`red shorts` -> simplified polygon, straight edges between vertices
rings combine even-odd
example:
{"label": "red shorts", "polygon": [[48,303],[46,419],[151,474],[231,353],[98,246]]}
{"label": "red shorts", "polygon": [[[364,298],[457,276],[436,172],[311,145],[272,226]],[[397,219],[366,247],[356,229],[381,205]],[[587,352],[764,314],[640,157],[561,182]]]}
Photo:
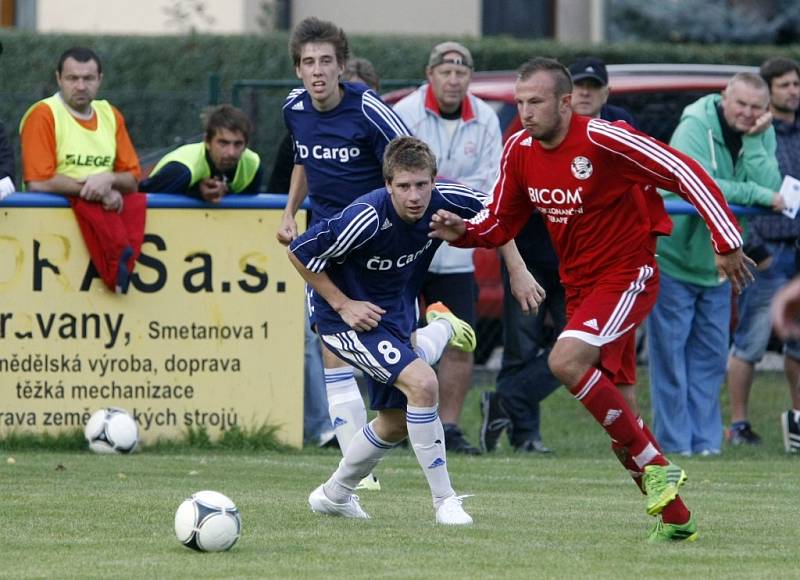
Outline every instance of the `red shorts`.
{"label": "red shorts", "polygon": [[657,297],[659,281],[658,270],[654,263],[626,273],[611,275],[593,286],[566,289],[566,303],[567,323],[559,338],[573,337],[600,349],[600,369],[617,385],[636,384],[635,330],[645,319],[653,307]]}

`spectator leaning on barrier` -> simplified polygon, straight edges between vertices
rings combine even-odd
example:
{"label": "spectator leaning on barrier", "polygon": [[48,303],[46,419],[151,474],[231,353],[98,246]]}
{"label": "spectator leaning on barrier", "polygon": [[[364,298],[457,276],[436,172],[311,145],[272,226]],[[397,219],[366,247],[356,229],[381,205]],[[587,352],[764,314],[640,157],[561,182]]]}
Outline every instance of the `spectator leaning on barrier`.
{"label": "spectator leaning on barrier", "polygon": [[67,196],[75,213],[94,265],[102,279],[111,290],[126,293],[130,280],[130,274],[140,251],[144,230],[146,199],[144,195],[135,193],[140,172],[139,162],[121,113],[107,101],[95,99],[103,78],[101,60],[90,48],[74,47],[61,54],[55,73],[59,91],[29,108],[20,124],[23,175],[28,191],[49,192]]}
{"label": "spectator leaning on barrier", "polygon": [[202,199],[208,202],[219,202],[226,194],[255,193],[259,191],[263,176],[263,168],[259,155],[247,147],[251,130],[251,124],[244,111],[224,103],[206,112],[204,122],[205,137],[203,142],[184,145],[167,154],[156,164],[149,177],[140,184],[140,191],[168,193],[185,193]]}
{"label": "spectator leaning on barrier", "polygon": [[[758,444],[761,438],[753,432],[748,421],[748,400],[754,376],[754,366],[764,355],[771,331],[770,302],[779,289],[793,278],[796,272],[796,243],[800,234],[800,217],[792,219],[783,215],[764,215],[750,218],[748,246],[754,247],[753,258],[758,248],[767,266],[756,273],[755,282],[743,292],[739,300],[739,322],[733,336],[733,343],[728,361],[728,385],[731,409],[730,443],[735,444]],[[770,105],[777,142],[777,159],[781,174],[800,178],[800,120],[796,114],[800,105],[800,64],[790,58],[776,57],[763,62],[760,73],[770,88]],[[796,340],[788,340],[784,349],[784,367],[793,408],[781,415],[786,452],[800,453],[800,344]]]}
{"label": "spectator leaning on barrier", "polygon": [[[565,325],[565,293],[558,274],[558,261],[541,215],[536,212],[515,239],[516,245],[529,271],[547,294],[535,316],[523,316],[518,303],[512,296],[508,270],[503,261],[501,269],[505,292],[503,304],[503,326],[504,346],[501,368],[497,377],[495,392],[488,391],[481,394],[481,411],[482,419],[480,435],[481,448],[485,451],[493,451],[503,430],[507,428],[510,443],[517,451],[546,453],[552,451],[541,442],[540,425],[540,402],[558,387],[559,383],[548,367],[547,360],[555,340]],[[607,70],[604,61],[591,57],[576,60],[569,68],[573,83],[571,106],[574,113],[610,121],[622,120],[636,128],[635,120],[625,109],[605,104],[609,95]]]}
{"label": "spectator leaning on barrier", "polygon": [[[731,284],[720,279],[715,263],[714,253],[702,219],[696,215],[671,216],[675,227],[671,236],[659,239],[657,253],[662,274],[659,298],[649,318],[648,335],[650,380],[655,434],[666,452],[686,454],[716,454],[720,453],[723,436],[719,391],[724,380],[731,313]],[[752,73],[737,73],[721,94],[707,95],[686,107],[671,140],[672,146],[697,160],[709,173],[730,203],[771,207],[777,212],[783,209],[782,197],[777,193],[781,180],[776,157],[776,141],[770,112],[768,87],[760,76]],[[673,198],[672,194],[662,192],[665,198]]]}

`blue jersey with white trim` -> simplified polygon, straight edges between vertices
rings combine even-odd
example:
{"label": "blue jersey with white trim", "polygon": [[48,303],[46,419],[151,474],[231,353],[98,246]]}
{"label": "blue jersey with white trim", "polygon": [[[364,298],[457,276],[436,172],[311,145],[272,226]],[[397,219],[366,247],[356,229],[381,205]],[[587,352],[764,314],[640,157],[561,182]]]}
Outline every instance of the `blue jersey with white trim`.
{"label": "blue jersey with white trim", "polygon": [[[399,337],[408,338],[416,326],[415,303],[428,267],[441,240],[428,238],[430,218],[440,208],[470,219],[485,207],[486,196],[460,184],[437,180],[433,189],[430,203],[423,217],[414,223],[407,223],[400,219],[385,188],[381,188],[359,198],[334,217],[317,223],[291,243],[290,250],[312,272],[326,272],[334,284],[351,299],[371,302],[386,310],[380,323]],[[316,324],[321,335],[351,330],[336,312],[315,292],[313,305]]]}
{"label": "blue jersey with white trim", "polygon": [[382,165],[384,150],[394,137],[411,134],[400,118],[371,90],[363,84],[345,82],[340,84],[344,93],[341,102],[333,109],[323,112],[315,110],[307,90],[301,88],[291,91],[283,107],[284,122],[292,135],[296,164],[304,165],[308,184],[308,193],[314,222],[334,216],[357,197],[383,186]]}

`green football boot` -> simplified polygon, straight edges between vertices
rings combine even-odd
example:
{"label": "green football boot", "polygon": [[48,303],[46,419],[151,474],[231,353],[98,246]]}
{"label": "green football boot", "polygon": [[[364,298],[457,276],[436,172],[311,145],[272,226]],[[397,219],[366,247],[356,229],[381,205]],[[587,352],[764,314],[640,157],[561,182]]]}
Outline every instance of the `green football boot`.
{"label": "green football boot", "polygon": [[427,307],[426,312],[426,321],[430,323],[438,319],[444,319],[449,323],[453,330],[453,334],[449,342],[450,345],[464,352],[473,352],[476,347],[476,336],[472,327],[466,322],[457,317],[452,313],[448,307],[441,302],[434,302]]}
{"label": "green football boot", "polygon": [[661,513],[666,506],[678,496],[678,491],[688,478],[686,472],[676,464],[670,463],[666,466],[654,465],[645,466],[643,478],[644,487],[647,495],[647,502],[646,511],[648,515],[655,516]]}
{"label": "green football boot", "polygon": [[694,542],[698,537],[697,526],[693,515],[691,515],[689,520],[684,524],[672,524],[663,522],[662,516],[658,516],[657,520],[651,532],[648,537],[648,542],[658,542],[681,541]]}

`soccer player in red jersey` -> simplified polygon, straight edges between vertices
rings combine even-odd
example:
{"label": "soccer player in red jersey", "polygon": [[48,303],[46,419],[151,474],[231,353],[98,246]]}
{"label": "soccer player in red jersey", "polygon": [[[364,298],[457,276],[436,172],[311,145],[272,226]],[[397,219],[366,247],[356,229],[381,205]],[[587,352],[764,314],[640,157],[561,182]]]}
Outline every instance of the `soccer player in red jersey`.
{"label": "soccer player in red jersey", "polygon": [[718,187],[699,164],[687,156],[621,122],[611,123],[574,114],[571,108],[572,81],[566,68],[555,60],[537,57],[522,65],[514,91],[523,129],[506,142],[490,206],[468,222],[446,211],[438,211],[431,220],[431,237],[443,239],[458,247],[498,247],[516,236],[534,210],[542,214],[560,261],[560,275],[566,291],[568,321],[549,357],[550,370],[591,413],[611,437],[613,450],[647,497],[647,513],[658,518],[650,540],[695,540],[697,524],[678,494],[687,477],[684,471],[664,457],[655,438],[640,419],[635,401],[635,330],[653,307],[658,289],[658,271],[654,255],[656,236],[670,234],[671,224],[656,186],[675,192],[694,205],[710,229],[719,270],[738,290],[751,280],[738,226]]}

